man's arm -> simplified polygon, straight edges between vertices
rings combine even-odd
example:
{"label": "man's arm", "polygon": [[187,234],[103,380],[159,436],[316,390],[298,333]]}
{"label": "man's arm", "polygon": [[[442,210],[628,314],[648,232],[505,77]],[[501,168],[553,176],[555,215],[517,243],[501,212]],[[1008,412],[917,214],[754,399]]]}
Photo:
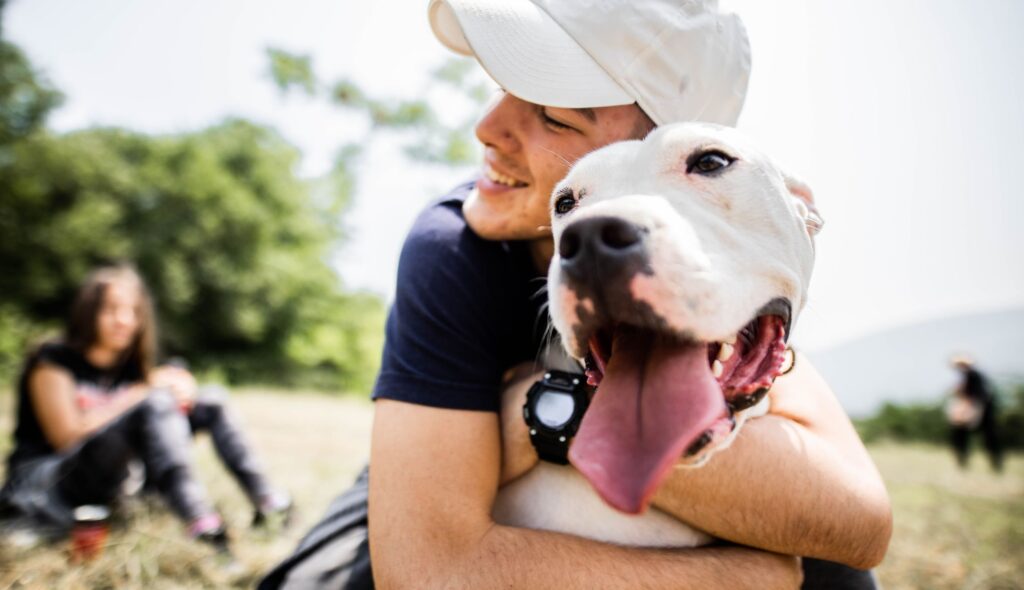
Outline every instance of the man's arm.
{"label": "man's arm", "polygon": [[[660,509],[719,538],[780,553],[820,558],[864,569],[876,566],[884,556],[892,530],[892,516],[887,492],[875,466],[830,388],[802,355],[791,373],[778,379],[772,390],[772,415],[748,421],[732,446],[698,469],[678,469],[671,474],[655,495],[654,504]],[[529,387],[540,375],[535,374],[513,383],[502,401],[503,441],[502,485],[507,484],[532,468],[538,460],[519,412]]]}
{"label": "man's arm", "polygon": [[376,585],[381,588],[550,588],[560,590],[607,587],[622,588],[796,588],[801,576],[796,558],[736,547],[671,550],[650,550],[619,547],[560,534],[501,526],[491,520],[491,509],[499,482],[501,446],[498,416],[491,413],[440,409],[388,400],[377,400],[372,444],[369,507],[369,536]]}
{"label": "man's arm", "polygon": [[655,495],[654,504],[680,519],[723,539],[778,552],[820,558],[866,570],[879,564],[884,557],[892,531],[891,505],[882,478],[829,386],[804,356],[798,356],[793,372],[778,379],[771,390],[772,406],[771,415],[748,421],[730,448],[717,455],[701,469],[677,469]]}

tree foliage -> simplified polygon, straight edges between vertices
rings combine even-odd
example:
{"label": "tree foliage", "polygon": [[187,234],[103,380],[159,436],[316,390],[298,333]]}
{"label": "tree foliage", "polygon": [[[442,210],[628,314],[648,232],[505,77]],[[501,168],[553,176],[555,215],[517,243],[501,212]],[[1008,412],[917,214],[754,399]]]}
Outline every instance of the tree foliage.
{"label": "tree foliage", "polygon": [[[299,86],[310,96],[317,96],[349,111],[364,115],[370,123],[370,130],[367,136],[350,144],[366,145],[382,132],[398,133],[406,156],[414,161],[451,166],[465,165],[479,161],[478,145],[473,136],[478,107],[487,97],[490,87],[482,78],[473,60],[466,58],[450,58],[431,73],[428,83],[417,99],[403,99],[371,96],[352,80],[342,79],[329,84],[318,81],[310,56],[291,53],[279,48],[267,48],[271,76],[283,91]],[[433,105],[452,99],[462,102],[466,107],[464,116],[454,122],[444,122]]]}
{"label": "tree foliage", "polygon": [[[47,114],[61,102],[63,97],[47,80],[36,73],[28,61],[17,47],[0,39],[0,150],[14,141],[27,136],[42,126]],[[4,6],[0,4],[0,12]]]}
{"label": "tree foliage", "polygon": [[45,129],[46,115],[61,103],[62,94],[34,69],[18,48],[0,40],[0,348],[0,374],[12,375],[29,341],[60,326],[78,283],[96,265],[118,261],[134,262],[155,294],[165,354],[185,357],[196,369],[223,374],[229,381],[316,385],[336,389],[367,389],[376,372],[383,335],[383,305],[377,297],[347,291],[327,262],[343,239],[341,220],[357,183],[356,171],[368,144],[382,136],[401,142],[410,159],[445,165],[465,164],[478,158],[471,132],[476,108],[455,124],[444,121],[431,105],[437,90],[476,106],[486,93],[469,60],[451,60],[435,71],[423,93],[416,100],[373,97],[348,79],[326,84],[316,78],[311,57],[274,48],[267,49],[269,76],[283,95],[298,93],[327,101],[365,117],[367,133],[341,141],[332,172],[310,182],[295,175],[299,153],[272,130],[237,118],[187,134],[153,136],[121,129],[99,128],[58,135]]}
{"label": "tree foliage", "polygon": [[0,87],[0,114],[4,124],[0,177],[0,365],[10,372],[26,341],[44,327],[60,324],[77,284],[95,265],[116,261],[135,262],[156,297],[165,353],[186,357],[197,369],[220,371],[231,381],[298,383],[350,389],[367,388],[377,368],[384,308],[377,297],[346,292],[327,261],[341,237],[340,216],[353,186],[343,167],[316,186],[295,176],[299,153],[272,130],[241,120],[230,120],[198,132],[154,137],[120,129],[93,129],[58,135],[41,128],[46,114],[57,102],[58,93],[37,78],[21,52],[5,44],[1,71],[17,73]]}
{"label": "tree foliage", "polygon": [[294,90],[303,92],[308,95],[313,95],[316,91],[316,81],[312,69],[312,61],[310,56],[294,54],[281,49],[269,48],[267,54],[270,65],[270,74],[275,84],[282,93],[287,93]]}

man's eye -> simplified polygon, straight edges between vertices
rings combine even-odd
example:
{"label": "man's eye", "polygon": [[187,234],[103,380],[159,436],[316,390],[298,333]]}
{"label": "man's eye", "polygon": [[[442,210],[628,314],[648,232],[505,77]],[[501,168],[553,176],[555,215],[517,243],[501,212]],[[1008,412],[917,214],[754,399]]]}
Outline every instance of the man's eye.
{"label": "man's eye", "polygon": [[571,211],[576,207],[577,201],[571,190],[565,188],[556,199],[554,206],[555,213],[561,215],[565,214]]}
{"label": "man's eye", "polygon": [[704,152],[699,152],[690,157],[687,168],[687,173],[695,172],[699,174],[706,175],[712,174],[720,171],[731,165],[736,159],[718,150],[711,150]]}
{"label": "man's eye", "polygon": [[541,119],[544,124],[554,129],[559,130],[565,130],[572,129],[572,127],[554,119],[550,117],[544,109],[540,109],[539,114]]}

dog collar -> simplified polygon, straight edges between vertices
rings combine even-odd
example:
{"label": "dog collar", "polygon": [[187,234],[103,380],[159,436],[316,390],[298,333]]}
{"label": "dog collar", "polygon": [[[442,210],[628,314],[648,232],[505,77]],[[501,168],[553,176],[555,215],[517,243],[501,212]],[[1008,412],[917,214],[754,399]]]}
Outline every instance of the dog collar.
{"label": "dog collar", "polygon": [[529,429],[531,442],[542,460],[561,465],[568,465],[568,450],[571,440],[576,433],[589,402],[591,390],[586,384],[586,377],[582,374],[554,370],[550,370],[530,388],[523,409],[523,417]]}

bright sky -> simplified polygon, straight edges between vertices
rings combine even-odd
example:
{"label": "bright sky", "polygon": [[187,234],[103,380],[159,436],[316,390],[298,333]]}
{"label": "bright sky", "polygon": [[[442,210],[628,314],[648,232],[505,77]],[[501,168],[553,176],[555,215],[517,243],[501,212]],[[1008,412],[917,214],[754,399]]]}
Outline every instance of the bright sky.
{"label": "bright sky", "polygon": [[[950,314],[1024,305],[1024,198],[1024,74],[1023,1],[891,0],[737,0],[729,3],[745,20],[752,41],[754,69],[745,112],[739,125],[772,155],[811,183],[826,219],[811,297],[796,338],[808,348],[827,346],[887,327]],[[274,126],[305,153],[301,172],[312,175],[326,171],[335,148],[346,138],[356,137],[352,120],[317,102],[279,96],[267,77],[264,47],[271,45],[313,55],[317,71],[326,81],[348,76],[378,95],[416,96],[430,70],[447,56],[425,23],[425,0],[398,3],[309,0],[160,0],[13,0],[7,9],[4,30],[69,97],[51,122],[58,131],[103,123],[151,132],[187,131],[233,114]],[[361,171],[356,206],[347,219],[354,236],[337,264],[347,284],[391,296],[400,241],[417,211],[433,196],[462,178],[465,173],[408,166],[395,151],[381,145]]]}

